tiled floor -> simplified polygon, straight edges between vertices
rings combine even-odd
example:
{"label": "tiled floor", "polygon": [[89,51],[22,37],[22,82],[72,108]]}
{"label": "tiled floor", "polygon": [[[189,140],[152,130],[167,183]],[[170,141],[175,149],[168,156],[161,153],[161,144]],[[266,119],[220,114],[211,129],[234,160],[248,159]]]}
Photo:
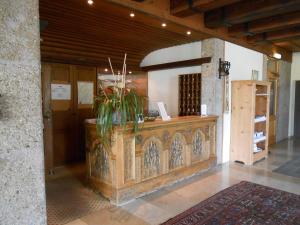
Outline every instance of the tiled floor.
{"label": "tiled floor", "polygon": [[151,194],[138,199],[128,204],[121,207],[112,207],[94,212],[88,215],[67,224],[70,225],[134,225],[159,224],[200,202],[205,199],[226,188],[243,180],[249,181],[294,193],[300,194],[300,179],[271,172],[275,169],[295,156],[300,154],[300,140],[289,140],[280,143],[273,147],[268,159],[257,163],[253,166],[246,166],[234,163],[221,165],[204,174],[197,176],[185,181],[172,186],[164,188]]}

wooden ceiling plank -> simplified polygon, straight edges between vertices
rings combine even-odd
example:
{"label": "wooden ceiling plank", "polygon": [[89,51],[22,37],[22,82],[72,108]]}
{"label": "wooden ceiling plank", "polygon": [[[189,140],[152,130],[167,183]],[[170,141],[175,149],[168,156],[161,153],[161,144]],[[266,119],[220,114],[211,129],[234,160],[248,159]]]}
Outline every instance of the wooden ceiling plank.
{"label": "wooden ceiling plank", "polygon": [[[259,51],[263,52],[269,55],[272,51],[277,51],[282,54],[284,59],[291,60],[291,53],[288,51],[279,47],[268,44],[264,46],[257,46],[249,44],[245,40],[232,38],[222,29],[211,30],[205,27],[202,16],[193,21],[189,18],[183,19],[170,15],[167,8],[153,7],[152,2],[159,2],[157,1],[147,1],[144,3],[137,3],[130,0],[106,0],[98,1],[91,7],[86,4],[86,1],[62,0],[39,0],[42,2],[41,9],[40,18],[48,18],[50,23],[46,30],[41,33],[42,38],[44,37],[46,42],[41,45],[60,49],[65,48],[72,50],[72,43],[76,51],[82,50],[83,56],[73,56],[69,53],[61,56],[60,51],[56,51],[50,52],[42,51],[42,59],[55,60],[55,56],[62,62],[63,60],[87,64],[87,60],[91,60],[91,63],[103,63],[104,59],[95,59],[93,54],[106,55],[112,50],[116,56],[120,54],[122,56],[125,50],[134,55],[136,59],[130,59],[130,63],[137,68],[142,59],[150,52],[158,49],[191,42],[211,37],[217,37]],[[62,38],[63,43],[56,44],[54,40],[46,39],[51,35],[52,38]],[[134,20],[129,19],[129,12],[135,11],[136,16]],[[163,30],[160,25],[163,20],[169,25]],[[77,39],[73,42],[67,45],[65,42],[69,41],[72,36]],[[188,37],[185,34],[187,30],[192,30],[192,35]],[[95,45],[95,49],[91,50],[92,55],[87,51]],[[70,28],[66,27],[71,23]],[[86,58],[86,61],[79,58]],[[117,59],[121,61],[119,56]]]}
{"label": "wooden ceiling plank", "polygon": [[230,36],[231,35],[237,37],[256,34],[266,32],[277,30],[284,28],[300,25],[300,11],[295,11],[297,12],[285,13],[287,14],[282,14],[267,18],[252,21],[246,24],[240,24],[234,25],[228,28]]}
{"label": "wooden ceiling plank", "polygon": [[286,1],[278,0],[253,0],[251,1],[244,1],[234,4],[206,12],[205,13],[205,25],[210,28],[215,28],[223,26],[230,26],[236,24],[243,23],[255,20],[289,12],[300,10],[300,0],[284,0]]}

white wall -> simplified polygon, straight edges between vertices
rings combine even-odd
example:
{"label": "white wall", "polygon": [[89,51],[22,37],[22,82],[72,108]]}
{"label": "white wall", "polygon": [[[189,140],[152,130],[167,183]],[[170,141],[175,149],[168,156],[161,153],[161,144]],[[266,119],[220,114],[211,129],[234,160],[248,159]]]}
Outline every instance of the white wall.
{"label": "white wall", "polygon": [[[163,101],[166,105],[168,114],[172,117],[178,116],[178,75],[182,74],[197,73],[201,73],[201,66],[196,66],[192,67],[188,67],[156,71],[152,71],[148,73],[148,87],[149,105],[149,109],[157,109],[156,102]],[[164,63],[192,59],[201,57],[201,42],[193,42],[195,43],[186,44],[182,45],[158,50],[151,53],[145,57],[140,66],[145,66]]]}
{"label": "white wall", "polygon": [[[225,60],[231,62],[230,74],[229,78],[230,84],[232,80],[251,80],[252,70],[256,70],[259,71],[259,80],[262,80],[263,66],[263,54],[231,43],[225,41]],[[229,113],[224,113],[223,118],[223,162],[229,161],[230,136],[230,119],[231,115],[229,111]],[[231,107],[231,95],[229,95],[230,101],[230,109]],[[231,93],[231,84],[230,89],[229,93]]]}
{"label": "white wall", "polygon": [[293,53],[292,63],[291,70],[291,81],[290,98],[290,102],[289,121],[289,136],[293,136],[294,134],[294,115],[295,97],[295,82],[296,80],[300,80],[300,52],[296,52],[298,53]]}

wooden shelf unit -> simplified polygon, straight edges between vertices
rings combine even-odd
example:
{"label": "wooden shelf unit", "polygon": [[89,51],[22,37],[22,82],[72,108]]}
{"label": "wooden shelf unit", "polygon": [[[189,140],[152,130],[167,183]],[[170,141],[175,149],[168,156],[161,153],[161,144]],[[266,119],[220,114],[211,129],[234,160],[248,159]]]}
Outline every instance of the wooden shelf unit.
{"label": "wooden shelf unit", "polygon": [[[268,156],[269,122],[270,87],[270,82],[263,81],[242,80],[244,81],[232,81],[231,122],[231,135],[230,158],[231,161],[241,162],[247,165],[251,165],[255,162],[267,157]],[[254,139],[255,132],[263,132],[264,138],[260,136],[260,142]],[[266,120],[264,121],[255,122],[256,116],[266,116]],[[254,154],[254,148],[255,142],[262,151]]]}
{"label": "wooden shelf unit", "polygon": [[179,116],[196,115],[200,115],[201,113],[201,75],[202,74],[199,73],[195,74],[189,74],[179,75]]}

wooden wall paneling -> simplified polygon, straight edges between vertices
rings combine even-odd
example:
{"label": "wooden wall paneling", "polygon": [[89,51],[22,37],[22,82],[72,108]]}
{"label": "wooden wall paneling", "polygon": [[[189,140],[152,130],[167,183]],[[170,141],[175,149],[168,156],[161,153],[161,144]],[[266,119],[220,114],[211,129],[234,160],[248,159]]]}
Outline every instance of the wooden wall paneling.
{"label": "wooden wall paneling", "polygon": [[85,130],[84,123],[85,119],[95,118],[93,111],[93,104],[79,104],[78,99],[78,82],[89,82],[93,83],[93,94],[95,97],[96,93],[96,88],[97,82],[96,80],[97,76],[96,71],[96,67],[92,67],[84,66],[73,65],[72,67],[72,71],[74,78],[74,112],[76,116],[76,122],[75,139],[74,141],[78,146],[76,154],[77,161],[81,161],[86,158],[85,157]]}
{"label": "wooden wall paneling", "polygon": [[[43,88],[43,93],[44,99],[49,100],[43,102],[44,106],[44,117],[48,118],[49,112],[52,113],[52,120],[48,121],[50,128],[52,125],[53,129],[44,133],[45,143],[50,143],[45,146],[45,151],[50,153],[45,155],[45,161],[47,164],[47,168],[52,168],[65,165],[69,163],[81,161],[85,159],[84,146],[85,137],[83,124],[85,119],[94,117],[92,110],[92,104],[78,104],[78,88],[77,86],[79,81],[92,82],[94,86],[93,95],[96,95],[96,67],[91,67],[65,64],[49,63],[43,63],[42,72],[48,76],[43,76],[43,86],[48,85],[48,89]],[[51,84],[66,84],[71,85],[71,100],[51,100]],[[53,137],[51,140],[51,133]]]}
{"label": "wooden wall paneling", "polygon": [[64,165],[67,163],[75,161],[74,150],[77,146],[73,143],[74,137],[75,120],[74,115],[73,102],[74,96],[72,91],[73,83],[73,78],[70,66],[62,64],[51,64],[51,84],[67,84],[71,85],[71,100],[51,100],[52,113],[53,117],[53,149],[54,165],[55,167]]}
{"label": "wooden wall paneling", "polygon": [[42,66],[42,99],[43,125],[44,123],[43,136],[44,143],[45,173],[47,174],[52,173],[53,167],[54,167],[53,154],[53,133],[52,120],[51,99],[51,67],[49,64],[43,63]]}

